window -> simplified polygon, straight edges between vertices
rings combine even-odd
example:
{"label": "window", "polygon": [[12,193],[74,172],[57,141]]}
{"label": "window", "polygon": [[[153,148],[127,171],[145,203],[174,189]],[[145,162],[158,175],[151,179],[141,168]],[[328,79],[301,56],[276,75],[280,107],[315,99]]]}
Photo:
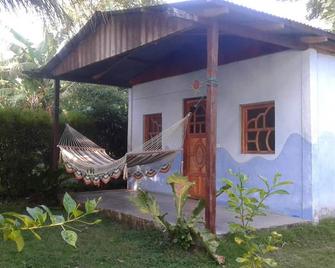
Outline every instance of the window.
{"label": "window", "polygon": [[[160,133],[161,133],[162,129],[162,114],[160,113],[158,114],[154,114],[144,115],[144,142],[146,142]],[[145,149],[148,150],[154,150],[161,149],[162,147],[162,143],[161,138],[152,142],[154,143],[152,145],[148,144]]]}
{"label": "window", "polygon": [[242,123],[242,153],[259,153],[263,154],[275,152],[275,109],[274,102],[268,102],[265,103],[241,105]]}
{"label": "window", "polygon": [[203,100],[199,105],[197,109],[193,112],[191,117],[189,121],[189,134],[202,134],[206,133],[206,104]]}

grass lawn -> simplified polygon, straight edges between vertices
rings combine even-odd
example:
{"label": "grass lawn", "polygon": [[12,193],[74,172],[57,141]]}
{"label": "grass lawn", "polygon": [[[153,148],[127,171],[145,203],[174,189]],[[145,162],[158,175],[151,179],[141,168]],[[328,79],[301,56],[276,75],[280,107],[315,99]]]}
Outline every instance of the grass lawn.
{"label": "grass lawn", "polygon": [[[13,242],[0,242],[0,267],[73,267],[98,267],[218,267],[202,250],[195,250],[188,252],[172,247],[163,241],[161,233],[153,230],[141,231],[133,230],[100,216],[103,220],[102,224],[84,229],[79,235],[78,248],[72,248],[64,243],[60,236],[60,230],[48,230],[41,232],[43,240],[39,241],[34,240],[31,235],[27,235],[26,246],[23,252],[17,253]],[[335,267],[335,220],[324,221],[318,226],[305,225],[281,231],[287,244],[273,257],[282,265],[278,267]],[[240,254],[230,237],[223,239],[220,248],[220,253],[227,257],[227,267],[238,267],[233,260]],[[13,210],[13,206],[5,206],[1,205],[0,211]],[[261,237],[267,232],[260,232]]]}

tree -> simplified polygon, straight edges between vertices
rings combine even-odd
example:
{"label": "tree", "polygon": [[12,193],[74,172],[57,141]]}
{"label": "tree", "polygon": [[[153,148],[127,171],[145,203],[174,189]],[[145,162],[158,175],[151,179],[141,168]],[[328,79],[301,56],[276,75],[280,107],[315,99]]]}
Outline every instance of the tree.
{"label": "tree", "polygon": [[58,1],[42,0],[0,0],[0,11],[4,9],[9,10],[14,10],[18,9],[23,8],[27,10],[30,9],[34,10],[40,14],[41,14],[50,18],[57,19],[63,19],[66,15],[62,7],[59,3]]}
{"label": "tree", "polygon": [[308,16],[309,19],[315,19],[317,18],[325,20],[331,23],[333,31],[335,31],[335,0],[309,0],[307,4],[307,9],[309,13]]}
{"label": "tree", "polygon": [[50,33],[46,32],[44,41],[35,48],[32,43],[14,30],[10,29],[11,32],[17,42],[11,44],[10,49],[14,54],[14,56],[8,60],[0,61],[0,108],[18,106],[22,108],[27,108],[34,109],[41,108],[46,110],[50,110],[52,91],[52,84],[49,80],[33,79],[23,72],[41,67],[55,52],[58,44]]}
{"label": "tree", "polygon": [[[5,61],[0,59],[0,107],[7,107],[18,106],[28,108],[42,108],[46,110],[50,110],[53,90],[52,85],[49,81],[38,79],[32,79],[23,72],[28,71],[42,67],[56,52],[58,47],[72,36],[92,15],[96,10],[100,10],[104,11],[118,9],[157,4],[160,0],[138,0],[134,1],[124,0],[73,0],[65,1],[59,4],[59,1],[35,0],[0,0],[0,12],[2,7],[9,9],[14,9],[23,7],[27,9],[32,8],[49,16],[50,20],[45,17],[44,24],[44,28],[49,30],[45,32],[45,38],[43,42],[36,47],[27,39],[13,29],[10,30],[15,38],[16,42],[11,45],[10,49],[15,55],[10,59]],[[61,90],[66,91],[67,86],[73,85],[70,83],[64,83]],[[66,23],[59,23],[59,19],[65,19]]]}
{"label": "tree", "polygon": [[33,11],[42,16],[44,22],[50,29],[50,27],[57,32],[68,38],[78,31],[87,21],[92,16],[95,11],[106,11],[120,9],[139,7],[154,5],[161,3],[161,0],[136,0],[132,1],[128,0],[70,0],[65,1],[55,0],[0,0],[0,11],[5,10],[9,10],[11,11],[24,8],[27,11]]}
{"label": "tree", "polygon": [[65,121],[71,124],[72,126],[107,150],[112,156],[117,158],[122,156],[127,150],[126,146],[127,140],[127,103],[128,95],[126,90],[121,89],[114,87],[101,86],[85,84],[72,83],[61,96],[61,107]]}

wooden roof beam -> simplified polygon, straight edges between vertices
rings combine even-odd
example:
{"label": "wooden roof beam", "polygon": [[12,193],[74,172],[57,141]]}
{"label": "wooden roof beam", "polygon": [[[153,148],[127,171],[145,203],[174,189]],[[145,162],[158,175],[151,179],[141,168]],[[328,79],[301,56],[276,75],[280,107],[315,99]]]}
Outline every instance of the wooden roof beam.
{"label": "wooden roof beam", "polygon": [[327,46],[323,44],[315,44],[310,46],[310,47],[314,48],[319,51],[327,54],[331,54],[334,55],[335,53],[335,48],[331,47],[332,46]]}
{"label": "wooden roof beam", "polygon": [[211,18],[223,15],[229,13],[229,9],[228,8],[224,6],[219,6],[221,7],[216,7],[204,9],[200,10],[194,13],[200,18]]}
{"label": "wooden roof beam", "polygon": [[318,44],[328,42],[328,37],[326,36],[317,36],[313,35],[315,36],[304,36],[300,38],[301,42],[305,43],[306,44]]}
{"label": "wooden roof beam", "polygon": [[199,22],[200,19],[204,19],[211,18],[223,15],[229,13],[229,9],[228,8],[223,6],[218,6],[220,7],[216,7],[199,10],[192,13],[186,12],[186,11],[175,8],[169,8],[165,11],[168,17],[174,17],[191,21],[198,22]]}
{"label": "wooden roof beam", "polygon": [[257,22],[251,22],[246,25],[245,26],[257,29],[258,30],[267,32],[278,31],[285,29],[285,24],[283,23],[278,23],[266,21],[259,21]]}
{"label": "wooden roof beam", "polygon": [[284,36],[280,36],[265,32],[260,31],[252,28],[243,26],[236,24],[226,24],[220,24],[220,33],[223,34],[237,36],[245,38],[252,39],[281,46],[293,49],[303,50],[308,48],[308,46],[300,41],[289,37]]}
{"label": "wooden roof beam", "polygon": [[196,22],[200,20],[199,19],[198,16],[192,13],[189,13],[185,11],[175,8],[170,8],[172,7],[168,8],[167,9],[165,12],[168,18],[169,17],[173,17],[186,20],[192,21]]}

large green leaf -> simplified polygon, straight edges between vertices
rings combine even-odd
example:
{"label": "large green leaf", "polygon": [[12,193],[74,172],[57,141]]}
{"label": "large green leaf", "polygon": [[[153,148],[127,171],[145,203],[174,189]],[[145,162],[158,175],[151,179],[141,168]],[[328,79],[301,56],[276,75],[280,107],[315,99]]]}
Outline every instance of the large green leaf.
{"label": "large green leaf", "polygon": [[13,230],[8,234],[7,239],[14,241],[16,244],[17,249],[20,253],[24,247],[24,240],[23,238],[20,230]]}
{"label": "large green leaf", "polygon": [[140,189],[139,189],[137,194],[134,196],[130,198],[130,200],[142,213],[151,215],[154,221],[157,225],[165,230],[169,228],[169,223],[165,221],[165,215],[162,215],[160,209],[159,205],[154,197],[147,192]]}
{"label": "large green leaf", "polygon": [[177,220],[182,217],[183,212],[183,208],[188,198],[189,192],[191,188],[194,184],[193,182],[189,181],[187,177],[179,175],[180,174],[174,174],[170,176],[169,176],[167,180],[167,183],[171,186],[174,196],[175,201],[176,211]]}
{"label": "large green leaf", "polygon": [[62,215],[54,215],[51,217],[50,218],[52,222],[52,223],[57,224],[66,222],[65,221],[64,216]]}
{"label": "large green leaf", "polygon": [[48,207],[44,205],[41,205],[42,208],[46,211],[49,216],[51,223],[54,224],[64,223],[65,221],[64,216],[62,215],[54,215]]}
{"label": "large green leaf", "polygon": [[281,181],[283,182],[279,182],[274,185],[277,187],[286,185],[290,185],[294,183],[291,181]]}
{"label": "large green leaf", "polygon": [[93,213],[97,211],[96,209],[99,202],[100,202],[101,198],[97,199],[99,200],[91,199],[93,200],[87,200],[85,203],[85,209],[86,213],[91,214],[89,213]]}
{"label": "large green leaf", "polygon": [[29,215],[36,221],[40,224],[42,224],[46,221],[47,217],[47,213],[44,213],[44,212],[41,208],[37,207],[31,208],[27,207],[26,209]]}
{"label": "large green leaf", "polygon": [[288,195],[289,194],[288,191],[281,189],[282,190],[277,190],[271,193],[271,195]]}
{"label": "large green leaf", "polygon": [[70,214],[76,209],[77,205],[73,198],[67,193],[65,193],[63,199],[63,205],[67,213]]}
{"label": "large green leaf", "polygon": [[193,228],[193,230],[198,237],[213,259],[215,259],[217,263],[222,264],[220,265],[224,264],[225,258],[222,256],[216,254],[219,243],[215,235],[211,233],[206,229],[201,229]]}
{"label": "large green leaf", "polygon": [[[30,217],[26,215],[21,214],[13,212],[7,212],[5,213],[4,214],[4,215],[13,217],[14,218],[21,220],[26,227],[28,227],[35,226],[36,224],[34,220]],[[6,220],[9,220],[7,217]]]}
{"label": "large green leaf", "polygon": [[205,200],[201,199],[200,199],[197,204],[195,208],[193,209],[192,214],[190,218],[190,220],[191,224],[195,224],[203,211],[205,207]]}
{"label": "large green leaf", "polygon": [[62,230],[61,235],[64,241],[68,244],[74,247],[76,247],[77,238],[78,238],[77,234],[74,231],[70,230]]}
{"label": "large green leaf", "polygon": [[75,218],[79,217],[85,213],[79,209],[78,206],[77,206],[75,210],[74,209],[72,213]]}

